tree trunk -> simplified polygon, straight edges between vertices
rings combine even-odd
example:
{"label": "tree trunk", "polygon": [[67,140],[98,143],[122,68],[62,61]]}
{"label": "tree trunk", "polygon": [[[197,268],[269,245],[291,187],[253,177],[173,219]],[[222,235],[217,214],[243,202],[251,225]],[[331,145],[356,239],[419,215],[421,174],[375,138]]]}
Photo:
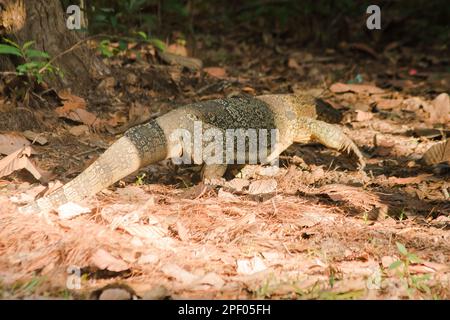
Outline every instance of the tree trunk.
{"label": "tree trunk", "polygon": [[[78,30],[69,30],[66,25],[66,18],[65,9],[62,8],[60,0],[0,0],[1,9],[0,14],[0,34],[6,35],[21,45],[28,41],[35,41],[34,48],[48,53],[51,57],[55,57],[69,49],[83,39]],[[68,52],[63,54],[56,59],[53,64],[63,72],[63,77],[51,76],[46,80],[49,85],[57,89],[69,87],[76,93],[81,94],[92,87],[94,79],[110,72],[108,69],[94,53],[86,47],[86,43],[82,43]],[[0,69],[10,68],[12,64],[5,61],[0,61]]]}

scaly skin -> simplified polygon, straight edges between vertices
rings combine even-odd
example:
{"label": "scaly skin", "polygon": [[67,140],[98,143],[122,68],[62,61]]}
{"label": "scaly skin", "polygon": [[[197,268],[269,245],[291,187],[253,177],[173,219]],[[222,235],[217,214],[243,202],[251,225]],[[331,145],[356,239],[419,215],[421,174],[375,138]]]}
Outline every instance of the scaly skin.
{"label": "scaly skin", "polygon": [[[172,141],[171,134],[177,129],[186,129],[193,134],[195,121],[202,121],[203,131],[209,128],[214,128],[224,133],[228,129],[267,129],[267,136],[269,156],[267,162],[274,159],[293,143],[304,143],[315,141],[335,150],[347,152],[355,157],[361,169],[365,165],[363,157],[356,145],[336,126],[329,124],[318,119],[334,120],[338,118],[335,111],[316,107],[314,98],[309,96],[295,95],[265,95],[254,98],[246,97],[237,97],[207,101],[187,105],[174,110],[146,124],[135,127],[127,131],[125,135],[108,148],[97,160],[77,177],[51,194],[21,208],[21,212],[30,213],[53,209],[68,202],[79,202],[109,186],[145,166],[186,152],[177,141]],[[220,178],[225,172],[227,164],[206,164],[203,170],[203,179]],[[270,129],[278,129],[279,134],[277,143],[270,143]],[[246,151],[246,161],[253,155]],[[191,140],[191,150],[195,146]],[[208,143],[202,142],[205,147]]]}

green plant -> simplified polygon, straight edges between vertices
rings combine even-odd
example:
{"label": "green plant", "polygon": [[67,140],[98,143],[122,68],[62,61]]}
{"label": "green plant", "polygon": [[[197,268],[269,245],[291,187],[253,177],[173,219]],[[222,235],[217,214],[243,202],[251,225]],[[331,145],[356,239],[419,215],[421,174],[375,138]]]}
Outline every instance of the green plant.
{"label": "green plant", "polygon": [[409,296],[413,295],[414,291],[418,291],[429,294],[431,293],[431,288],[427,285],[427,281],[431,279],[429,274],[419,275],[412,275],[409,268],[411,264],[420,263],[422,260],[414,254],[409,252],[404,245],[399,242],[395,243],[400,254],[400,258],[392,263],[389,267],[390,270],[397,270],[397,274],[403,281],[406,287],[407,292]]}
{"label": "green plant", "polygon": [[[140,43],[149,44],[163,52],[166,48],[165,43],[158,39],[159,38],[149,37],[144,31],[136,32],[135,37],[128,37],[124,36],[122,37],[118,36],[114,37],[110,37],[116,39],[119,45],[114,47],[110,39],[104,39],[98,43],[98,48],[99,52],[105,57],[110,58],[120,53],[120,52],[133,51],[133,49],[129,49],[128,43]],[[141,55],[137,51],[137,56]]]}
{"label": "green plant", "polygon": [[57,73],[61,75],[61,73],[58,68],[52,65],[49,54],[40,50],[33,49],[34,41],[29,41],[20,46],[15,42],[5,38],[3,38],[4,44],[0,44],[0,54],[17,56],[23,59],[24,63],[20,64],[16,67],[16,75],[26,75],[34,79],[39,83],[43,83],[44,75],[48,73]]}
{"label": "green plant", "polygon": [[108,58],[109,58],[117,54],[120,50],[117,48],[112,47],[111,44],[110,40],[107,39],[101,40],[98,45],[98,49],[102,55]]}
{"label": "green plant", "polygon": [[143,172],[142,174],[137,176],[136,179],[136,180],[135,184],[139,186],[139,185],[143,185],[144,184],[144,180],[146,176],[145,172],[144,174]]}
{"label": "green plant", "polygon": [[406,213],[405,213],[404,209],[402,209],[399,215],[399,221],[402,221],[406,219],[407,217]]}

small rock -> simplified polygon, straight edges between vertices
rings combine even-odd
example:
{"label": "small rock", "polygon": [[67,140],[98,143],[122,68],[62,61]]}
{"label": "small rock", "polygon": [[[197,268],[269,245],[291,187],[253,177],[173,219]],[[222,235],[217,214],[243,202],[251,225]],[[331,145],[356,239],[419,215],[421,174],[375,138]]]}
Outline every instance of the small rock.
{"label": "small rock", "polygon": [[86,125],[80,125],[73,127],[70,130],[69,128],[69,133],[70,133],[75,136],[79,136],[84,135],[89,133],[89,127]]}
{"label": "small rock", "polygon": [[102,292],[99,297],[99,300],[131,300],[131,294],[127,291],[123,289],[119,288],[110,288],[112,289],[107,289]]}
{"label": "small rock", "polygon": [[163,300],[168,299],[170,298],[170,294],[168,289],[165,287],[161,285],[160,285],[145,292],[142,298],[144,300]]}

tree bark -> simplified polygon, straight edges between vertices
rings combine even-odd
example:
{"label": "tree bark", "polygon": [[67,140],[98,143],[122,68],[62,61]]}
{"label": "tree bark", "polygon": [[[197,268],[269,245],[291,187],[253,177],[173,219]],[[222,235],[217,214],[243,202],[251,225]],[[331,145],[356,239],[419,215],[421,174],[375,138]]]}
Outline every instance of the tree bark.
{"label": "tree bark", "polygon": [[[52,63],[63,71],[63,77],[51,76],[46,79],[48,84],[56,89],[70,87],[73,92],[80,94],[91,88],[96,78],[109,73],[108,69],[94,53],[83,43],[76,46],[71,50],[69,49],[84,39],[78,30],[69,30],[66,25],[66,14],[59,0],[0,0],[0,34],[6,35],[21,45],[28,41],[35,41],[34,48],[46,52],[52,57],[59,57]],[[0,62],[0,68],[8,67],[8,61]],[[70,50],[63,54],[66,50]]]}

